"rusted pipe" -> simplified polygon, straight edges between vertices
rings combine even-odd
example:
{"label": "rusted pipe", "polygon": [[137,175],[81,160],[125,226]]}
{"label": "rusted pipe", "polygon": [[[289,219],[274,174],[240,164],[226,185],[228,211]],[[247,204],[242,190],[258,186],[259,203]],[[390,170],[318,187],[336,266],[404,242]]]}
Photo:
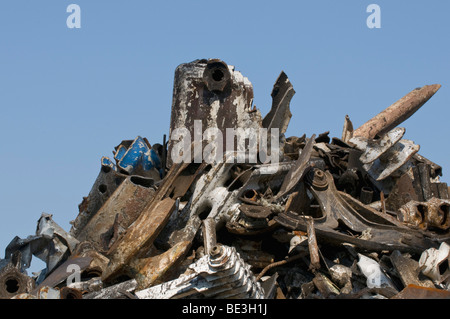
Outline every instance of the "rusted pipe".
{"label": "rusted pipe", "polygon": [[428,85],[415,89],[371,119],[362,125],[353,132],[353,136],[358,136],[373,139],[378,135],[380,136],[391,130],[411,116],[422,106],[438,91],[441,86],[440,84],[435,84],[433,85]]}
{"label": "rusted pipe", "polygon": [[18,250],[12,257],[10,262],[4,267],[0,271],[0,299],[5,298],[10,298],[16,295],[26,293],[30,293],[33,288],[34,288],[35,284],[34,280],[21,272],[20,269],[21,258],[21,254]]}

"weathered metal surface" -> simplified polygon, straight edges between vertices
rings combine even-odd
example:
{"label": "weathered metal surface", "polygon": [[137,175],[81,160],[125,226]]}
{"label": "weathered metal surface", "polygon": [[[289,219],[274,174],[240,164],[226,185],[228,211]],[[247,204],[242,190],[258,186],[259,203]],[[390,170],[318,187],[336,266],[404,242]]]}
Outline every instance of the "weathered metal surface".
{"label": "weathered metal surface", "polygon": [[152,199],[144,209],[141,214],[131,226],[127,230],[121,239],[115,242],[106,255],[111,259],[108,268],[102,276],[102,280],[108,280],[119,274],[122,268],[141,253],[152,244],[161,231],[166,225],[170,216],[175,208],[175,200],[168,196],[173,194],[173,188],[172,183],[176,183],[177,177],[190,165],[187,163],[173,165],[165,177]]}
{"label": "weathered metal surface", "polygon": [[84,258],[91,258],[92,260],[86,268],[82,270],[82,274],[84,274],[89,277],[99,277],[104,272],[107,267],[109,260],[106,256],[96,250],[95,246],[91,242],[85,241],[86,242],[81,242],[73,253],[71,257]]}
{"label": "weathered metal surface", "polygon": [[450,228],[450,201],[436,198],[432,198],[426,202],[411,201],[400,207],[397,214],[398,219],[406,224],[421,228],[422,229],[436,228],[447,232]]}
{"label": "weathered metal surface", "polygon": [[339,295],[340,292],[338,288],[336,287],[332,281],[323,274],[319,272],[317,272],[315,277],[313,280],[313,282],[316,287],[320,292],[323,297],[328,298]]}
{"label": "weathered metal surface", "polygon": [[103,283],[100,278],[101,277],[94,277],[92,278],[84,281],[74,282],[66,286],[68,287],[77,289],[82,292],[83,295],[86,294],[93,292],[99,291],[103,289]]}
{"label": "weathered metal surface", "polygon": [[149,287],[162,280],[169,270],[173,270],[177,264],[179,264],[182,258],[186,256],[188,250],[191,246],[191,242],[187,241],[176,243],[172,248],[171,248],[159,255],[145,258],[139,258],[132,261],[125,267],[125,271],[131,278],[135,278],[137,282],[136,290],[141,290]]}
{"label": "weathered metal surface", "polygon": [[398,178],[386,201],[386,209],[392,211],[396,212],[404,205],[411,201],[417,201],[421,198],[422,190],[420,189],[420,185],[415,181],[413,173],[411,168],[410,171],[405,172],[403,175]]}
{"label": "weathered metal surface", "polygon": [[136,292],[136,296],[141,299],[168,299],[193,298],[201,296],[205,298],[230,299],[259,299],[264,297],[264,292],[259,282],[255,281],[254,277],[249,268],[236,252],[234,248],[221,245],[217,245],[212,250],[210,254],[203,257],[189,267],[190,274],[185,274],[174,280]]}
{"label": "weathered metal surface", "polygon": [[53,287],[43,286],[45,287],[41,287],[37,293],[37,299],[61,299],[61,296],[60,291],[61,290],[52,288]]}
{"label": "weathered metal surface", "polygon": [[216,246],[217,242],[216,229],[216,224],[213,218],[206,218],[202,223],[202,232],[203,242],[205,253],[206,254],[210,254],[212,248]]}
{"label": "weathered metal surface", "polygon": [[80,273],[89,267],[93,259],[92,257],[75,257],[69,259],[62,264],[57,268],[40,283],[32,292],[34,294],[40,289],[46,286],[51,287],[55,287],[65,281],[69,276],[73,275],[75,271],[79,270]]}
{"label": "weathered metal surface", "polygon": [[5,250],[5,257],[6,261],[10,260],[15,252],[20,252],[21,254],[20,271],[25,271],[31,264],[32,256],[35,256],[46,263],[45,273],[49,273],[72,254],[73,250],[78,243],[78,240],[69,234],[56,223],[53,220],[51,214],[42,213],[38,221],[35,235],[22,239],[16,236],[8,245]]}
{"label": "weathered metal surface", "polygon": [[289,106],[291,100],[295,93],[292,85],[286,74],[282,71],[278,77],[275,83],[271,94],[272,98],[272,106],[270,111],[264,118],[261,125],[269,130],[273,128],[278,128],[280,133],[280,134],[284,134],[286,131],[292,116]]}
{"label": "weathered metal surface", "polygon": [[83,228],[102,206],[113,193],[116,189],[125,179],[127,175],[117,172],[114,168],[114,163],[107,161],[103,158],[101,168],[99,173],[87,197],[84,197],[82,203],[79,204],[79,213],[75,220],[71,222],[72,226],[69,233],[76,238]]}
{"label": "weathered metal surface", "polygon": [[[313,168],[307,176],[311,191],[318,202],[322,210],[323,216],[314,220],[316,227],[315,229],[317,236],[332,243],[336,243],[348,242],[356,245],[362,248],[372,250],[395,250],[417,252],[433,245],[433,241],[414,231],[406,227],[402,227],[388,218],[384,219],[380,214],[374,214],[369,210],[364,209],[360,210],[356,210],[343,199],[341,194],[337,193],[331,174]],[[278,214],[275,220],[282,225],[294,229],[306,230],[306,225],[302,217],[290,212]],[[354,235],[349,235],[343,232],[337,230],[345,225]],[[364,238],[363,233],[370,232],[369,238]]]}
{"label": "weathered metal surface", "polygon": [[4,267],[0,271],[0,299],[11,298],[18,294],[31,293],[31,292],[35,285],[34,280],[21,272],[21,252],[16,252],[12,257],[10,262]]}
{"label": "weathered metal surface", "polygon": [[262,240],[255,240],[238,238],[233,241],[232,245],[240,256],[245,262],[251,266],[252,271],[256,271],[256,269],[262,269],[274,262],[274,255],[270,253],[266,252],[262,249]]}
{"label": "weathered metal surface", "polygon": [[83,295],[83,299],[125,299],[126,293],[131,293],[136,289],[137,285],[137,281],[134,279],[130,279],[111,286],[105,288],[99,291],[91,292]]}
{"label": "weathered metal surface", "polygon": [[106,281],[111,278],[127,264],[130,262],[133,257],[140,253],[142,249],[152,243],[161,230],[165,225],[174,209],[175,200],[169,198],[165,198],[160,201],[150,206],[142,212],[142,218],[138,218],[134,224],[129,228],[120,241],[116,241],[117,245],[113,245],[107,255],[111,259],[107,269],[102,275],[102,280]]}
{"label": "weathered metal surface", "polygon": [[[361,162],[364,164],[372,163],[381,156],[393,146],[398,142],[399,142],[404,135],[406,129],[398,127],[399,128],[395,128],[388,132],[380,138],[375,140],[368,140],[365,147],[359,147],[364,150],[360,158]],[[350,141],[354,142],[359,137],[356,137]]]}
{"label": "weathered metal surface", "polygon": [[419,266],[423,274],[424,274],[430,278],[435,282],[439,284],[445,281],[449,281],[450,285],[450,245],[444,242],[443,242],[438,249],[430,248],[424,251],[421,256],[419,262]]}
{"label": "weathered metal surface", "polygon": [[161,160],[157,152],[153,149],[148,141],[144,138],[138,136],[132,141],[124,141],[116,147],[116,151],[114,155],[114,158],[117,164],[117,170],[128,175],[139,175],[144,176],[158,180],[161,178],[161,173],[162,165]]}
{"label": "weathered metal surface", "polygon": [[154,183],[153,179],[136,176],[131,176],[126,178],[95,215],[89,221],[83,229],[78,233],[77,238],[81,241],[89,241],[93,243],[100,252],[106,252],[111,244],[137,219],[146,205],[151,201],[155,191],[152,187]]}
{"label": "weathered metal surface", "polygon": [[417,299],[431,299],[435,300],[440,299],[450,299],[450,291],[435,288],[431,288],[418,286],[411,284],[406,287],[399,293],[392,297],[392,299],[406,299],[410,300]]}
{"label": "weathered metal surface", "polygon": [[353,124],[350,119],[348,115],[346,115],[341,138],[343,142],[348,143],[349,141],[353,136],[353,132],[354,128],[353,129]]}
{"label": "weathered metal surface", "polygon": [[345,294],[349,294],[352,290],[353,287],[351,279],[352,277],[352,270],[348,267],[340,264],[336,264],[329,268],[329,269],[332,281],[338,286],[341,293]]}
{"label": "weathered metal surface", "polygon": [[282,184],[279,192],[277,193],[276,198],[279,198],[283,196],[293,188],[303,177],[309,162],[311,155],[312,149],[315,143],[315,134],[313,134],[306,144],[301,153],[298,159],[289,171],[284,179],[283,184]]}
{"label": "weathered metal surface", "polygon": [[[239,72],[234,70],[233,66],[228,66],[225,62],[217,60],[208,60],[204,59],[182,64],[177,67],[175,73],[168,151],[168,164],[169,168],[173,163],[172,152],[176,138],[173,135],[174,130],[179,129],[189,133],[190,142],[195,139],[203,140],[205,132],[208,128],[217,128],[223,135],[223,148],[217,150],[221,152],[225,152],[227,143],[234,143],[226,136],[227,129],[250,129],[259,130],[262,126],[262,119],[260,111],[252,108],[253,94],[253,88],[251,82]],[[201,148],[193,151],[197,154],[203,151],[207,141],[203,141]],[[199,121],[200,127],[195,125],[194,121]]]}
{"label": "weathered metal surface", "polygon": [[308,245],[311,264],[310,262],[310,270],[315,271],[320,268],[320,260],[319,249],[316,236],[315,234],[314,223],[314,219],[310,216],[305,216],[303,217],[306,223],[306,227],[308,236]]}
{"label": "weathered metal surface", "polygon": [[364,164],[363,167],[372,178],[378,181],[381,181],[392,175],[393,173],[397,171],[409,161],[415,153],[416,154],[420,149],[420,146],[415,144],[411,141],[402,139],[391,147],[378,158],[372,162],[367,164]]}
{"label": "weathered metal surface", "polygon": [[415,89],[362,125],[353,132],[353,136],[361,136],[370,139],[374,139],[377,135],[381,136],[394,128],[414,114],[422,106],[440,89],[441,85],[437,84],[432,85],[428,85]]}
{"label": "weathered metal surface", "polygon": [[405,287],[411,284],[424,287],[434,288],[434,283],[421,274],[418,262],[408,256],[402,254],[398,251],[393,251],[390,256],[390,259],[398,274],[398,276]]}
{"label": "weathered metal surface", "polygon": [[62,287],[60,291],[60,299],[82,299],[82,292],[76,288]]}

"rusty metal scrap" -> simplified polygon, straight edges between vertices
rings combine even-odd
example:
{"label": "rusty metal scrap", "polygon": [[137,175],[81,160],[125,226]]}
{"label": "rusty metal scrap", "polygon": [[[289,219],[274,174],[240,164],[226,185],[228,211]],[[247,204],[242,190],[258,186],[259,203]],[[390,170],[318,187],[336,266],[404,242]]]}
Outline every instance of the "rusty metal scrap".
{"label": "rusty metal scrap", "polygon": [[360,136],[368,138],[375,138],[377,134],[381,136],[393,129],[410,117],[420,108],[440,89],[441,85],[437,84],[432,85],[428,85],[415,89],[362,125],[353,132],[353,136]]}
{"label": "rusty metal scrap", "polygon": [[[271,110],[264,117],[253,104],[253,88],[251,82],[233,67],[218,59],[201,59],[176,67],[168,141],[152,144],[144,137],[123,140],[113,149],[114,158],[102,157],[100,171],[87,196],[83,197],[68,233],[54,221],[52,215],[43,213],[38,220],[36,233],[24,239],[15,237],[5,249],[5,258],[0,260],[0,298],[27,299],[271,299],[450,298],[450,202],[448,185],[440,181],[443,168],[420,154],[420,146],[405,138],[406,127],[397,127],[427,102],[439,89],[441,85],[430,85],[414,90],[356,129],[346,114],[341,138],[329,137],[330,131],[317,134],[285,137],[292,115],[290,106],[295,90],[285,72],[280,73],[273,86]],[[31,276],[26,273],[34,256],[46,262],[45,268]],[[254,139],[253,130],[267,130],[280,134],[276,137]],[[204,158],[203,149],[214,144],[215,158]],[[218,137],[223,132],[223,143],[211,144],[212,136]],[[235,133],[240,130],[245,133],[243,145]],[[181,144],[181,133],[191,136]],[[257,157],[250,155],[251,147],[256,147]],[[227,128],[234,135],[226,135]],[[205,134],[208,129],[216,134]]]}

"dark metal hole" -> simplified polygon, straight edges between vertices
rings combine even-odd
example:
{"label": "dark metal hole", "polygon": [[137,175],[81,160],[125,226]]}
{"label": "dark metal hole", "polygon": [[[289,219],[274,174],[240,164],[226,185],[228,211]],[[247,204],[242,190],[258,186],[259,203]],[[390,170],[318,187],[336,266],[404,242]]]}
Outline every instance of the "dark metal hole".
{"label": "dark metal hole", "polygon": [[102,185],[99,185],[98,189],[101,193],[105,193],[107,190],[107,186],[104,184],[100,184]]}
{"label": "dark metal hole", "polygon": [[445,204],[442,204],[439,208],[440,211],[442,212],[443,218],[441,225],[446,225],[447,222],[450,217],[450,206]]}
{"label": "dark metal hole", "polygon": [[439,266],[439,274],[442,276],[446,272],[450,265],[449,264],[447,260],[444,260]]}
{"label": "dark metal hole", "polygon": [[245,190],[244,197],[244,198],[251,199],[257,196],[257,194],[255,190],[251,189],[246,191]]}
{"label": "dark metal hole", "polygon": [[219,82],[220,81],[224,78],[224,73],[219,69],[215,69],[212,73],[212,77],[215,81]]}
{"label": "dark metal hole", "polygon": [[418,205],[417,206],[417,210],[420,215],[421,220],[422,222],[425,221],[425,216],[427,211],[427,207],[424,205],[420,204]]}
{"label": "dark metal hole", "polygon": [[65,299],[78,299],[76,295],[72,293],[69,293],[67,294]]}
{"label": "dark metal hole", "polygon": [[207,218],[212,210],[212,207],[208,205],[204,207],[198,215],[198,217],[201,219],[199,220],[203,220]]}
{"label": "dark metal hole", "polygon": [[17,280],[15,279],[8,279],[5,283],[6,287],[6,291],[10,293],[16,293],[19,289],[19,284]]}

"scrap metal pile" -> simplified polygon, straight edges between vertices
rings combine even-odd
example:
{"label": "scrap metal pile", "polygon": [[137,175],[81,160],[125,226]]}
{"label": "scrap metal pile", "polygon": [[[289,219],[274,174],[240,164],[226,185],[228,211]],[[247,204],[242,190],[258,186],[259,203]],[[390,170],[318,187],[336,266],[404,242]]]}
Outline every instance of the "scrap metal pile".
{"label": "scrap metal pile", "polygon": [[[115,149],[113,158],[103,157],[99,174],[88,195],[84,197],[70,231],[64,231],[47,213],[39,217],[36,234],[23,239],[16,236],[6,248],[5,258],[0,260],[0,298],[41,299],[81,298],[85,299],[254,298],[277,299],[340,298],[450,298],[450,203],[448,185],[439,181],[443,168],[417,153],[420,147],[404,137],[406,128],[398,127],[436,93],[441,85],[428,85],[414,90],[355,130],[347,115],[341,138],[329,138],[329,131],[319,135],[284,137],[291,115],[289,104],[295,92],[286,74],[281,72],[272,91],[273,105],[265,118],[253,104],[253,89],[249,80],[222,60],[195,60],[178,66],[175,75],[169,139],[152,145],[144,137],[122,141]],[[277,140],[253,142],[251,135],[244,141],[244,161],[235,160],[242,152],[223,152],[224,157],[211,161],[198,158],[208,145],[202,132],[214,128],[215,135],[228,129],[254,131],[262,128],[279,134]],[[245,153],[251,146],[264,144],[280,146],[264,160]],[[46,268],[32,276],[26,274],[33,256],[45,261]],[[214,144],[217,155],[227,142],[234,144],[236,136],[227,136],[226,142]],[[195,138],[184,142],[180,153],[179,131]],[[184,161],[174,160],[177,154],[183,157]]]}

